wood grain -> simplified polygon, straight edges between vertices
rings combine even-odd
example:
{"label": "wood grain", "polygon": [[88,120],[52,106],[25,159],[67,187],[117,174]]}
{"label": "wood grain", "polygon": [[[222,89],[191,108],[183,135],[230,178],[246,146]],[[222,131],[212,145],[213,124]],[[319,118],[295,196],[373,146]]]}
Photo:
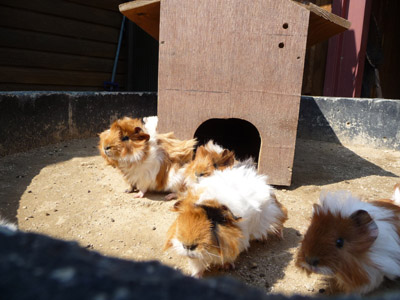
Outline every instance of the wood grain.
{"label": "wood grain", "polygon": [[120,28],[121,24],[121,17],[118,11],[113,11],[82,5],[82,3],[74,3],[63,0],[42,0],[38,1],[24,0],[2,0],[0,4],[7,6],[20,9],[57,16],[64,18],[68,18],[96,24],[104,25],[116,28]]}
{"label": "wood grain", "polygon": [[154,39],[159,40],[160,6],[160,0],[137,0],[135,1],[128,2],[119,5],[119,10],[130,20],[135,23],[154,38]]}
{"label": "wood grain", "polygon": [[[279,185],[290,185],[295,143],[309,16],[309,11],[289,1],[260,0],[252,1],[252,5],[242,1],[228,0],[205,1],[201,0],[195,2],[187,1],[169,0],[162,2],[160,20],[160,40],[158,112],[160,131],[175,131],[179,138],[191,138],[198,127],[204,122],[212,118],[236,118],[246,120],[253,124],[259,132],[262,141],[259,159],[259,170],[269,175],[269,183]],[[241,140],[246,143],[245,135]]]}
{"label": "wood grain", "polygon": [[118,43],[119,29],[107,27],[102,25],[92,24],[75,20],[67,19],[61,19],[57,17],[49,15],[36,13],[36,12],[21,10],[16,8],[12,8],[4,6],[0,6],[0,26],[10,27],[15,28],[33,31],[60,35],[98,41],[113,43]]}

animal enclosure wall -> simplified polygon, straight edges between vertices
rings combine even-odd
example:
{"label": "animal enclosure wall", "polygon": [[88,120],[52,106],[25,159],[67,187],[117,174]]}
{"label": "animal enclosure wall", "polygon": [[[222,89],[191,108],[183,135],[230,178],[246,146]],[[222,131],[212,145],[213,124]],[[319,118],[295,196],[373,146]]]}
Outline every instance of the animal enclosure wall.
{"label": "animal enclosure wall", "polygon": [[[38,1],[24,0],[1,0],[0,5],[0,90],[103,90],[103,81],[110,81],[116,52],[122,17],[118,10],[118,6],[123,0],[42,0]],[[123,62],[127,61],[126,42],[121,52],[121,60],[117,68],[116,80],[122,88],[126,85],[127,65]]]}

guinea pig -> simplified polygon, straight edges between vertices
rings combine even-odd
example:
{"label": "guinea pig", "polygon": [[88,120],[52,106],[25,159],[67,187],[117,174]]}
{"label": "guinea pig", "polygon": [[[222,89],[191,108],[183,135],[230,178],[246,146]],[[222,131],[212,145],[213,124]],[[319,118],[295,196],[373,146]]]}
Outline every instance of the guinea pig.
{"label": "guinea pig", "polygon": [[370,202],[365,202],[345,191],[326,193],[320,197],[320,204],[314,204],[311,223],[305,234],[296,258],[296,265],[309,274],[314,273],[322,274],[331,277],[334,288],[349,293],[365,294],[377,288],[382,282],[385,277],[392,279],[400,276],[400,207],[391,200],[382,200]]}
{"label": "guinea pig", "polygon": [[173,133],[161,134],[154,132],[151,135],[144,130],[146,128],[140,119],[134,119],[125,117],[114,122],[109,129],[100,134],[100,138],[99,147],[101,155],[105,158],[106,162],[118,168],[130,186],[129,192],[133,192],[135,187],[140,191],[133,196],[139,198],[143,197],[147,190],[158,191],[170,191],[174,192],[180,189],[184,180],[184,165],[192,160],[194,147],[196,143],[196,139],[186,140],[179,140],[174,137]]}
{"label": "guinea pig", "polygon": [[234,152],[223,148],[210,140],[204,145],[197,147],[195,157],[187,166],[185,172],[185,181],[188,186],[190,186],[197,182],[200,177],[205,177],[209,176],[216,170],[222,170],[229,167],[233,166],[235,162],[235,156]]}
{"label": "guinea pig", "polygon": [[238,226],[240,218],[236,217],[226,206],[221,204],[214,200],[209,200],[205,201],[201,204],[195,204],[197,198],[193,198],[193,195],[189,193],[185,199],[177,201],[174,206],[174,211],[178,212],[178,216],[169,229],[167,233],[167,241],[165,245],[164,250],[172,247],[177,254],[188,257],[192,276],[198,278],[202,276],[203,272],[211,266],[221,265],[226,266],[232,265],[240,252],[240,239],[243,238],[241,230]]}
{"label": "guinea pig", "polygon": [[[250,239],[265,240],[270,233],[282,237],[283,224],[287,218],[287,211],[276,199],[273,189],[266,182],[266,176],[258,175],[254,167],[246,165],[242,166],[217,170],[209,177],[202,177],[197,184],[190,189],[179,202],[178,217],[169,230],[165,250],[171,247],[179,254],[188,257],[193,277],[200,277],[206,269],[213,265],[231,266],[241,251],[246,250],[250,245]],[[217,219],[228,220],[223,222],[216,222],[213,217],[218,215]],[[208,208],[210,206],[217,208],[217,212]]]}

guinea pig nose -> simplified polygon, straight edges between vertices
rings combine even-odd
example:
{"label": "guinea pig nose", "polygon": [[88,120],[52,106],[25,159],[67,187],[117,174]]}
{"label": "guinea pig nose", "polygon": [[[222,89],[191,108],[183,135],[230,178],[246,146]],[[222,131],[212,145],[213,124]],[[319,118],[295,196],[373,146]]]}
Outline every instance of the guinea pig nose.
{"label": "guinea pig nose", "polygon": [[183,247],[187,250],[188,250],[192,251],[196,249],[198,245],[196,244],[192,244],[190,245],[183,245]]}
{"label": "guinea pig nose", "polygon": [[306,262],[310,265],[316,267],[319,263],[319,258],[315,257],[306,257]]}

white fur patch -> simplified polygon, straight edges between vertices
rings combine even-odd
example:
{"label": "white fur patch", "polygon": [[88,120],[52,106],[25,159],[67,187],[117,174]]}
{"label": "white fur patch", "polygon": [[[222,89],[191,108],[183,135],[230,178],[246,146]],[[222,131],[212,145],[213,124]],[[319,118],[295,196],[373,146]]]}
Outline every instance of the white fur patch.
{"label": "white fur patch", "polygon": [[155,137],[157,133],[158,119],[158,117],[156,116],[149,116],[151,117],[147,117],[143,118],[144,126],[144,131],[149,134],[151,138]]}
{"label": "white fur patch", "polygon": [[221,146],[215,143],[214,142],[213,140],[209,140],[204,146],[207,151],[211,152],[215,152],[219,154],[223,152],[224,150]]}
{"label": "white fur patch", "polygon": [[392,199],[395,203],[395,204],[400,206],[400,189],[398,186],[395,190],[394,195],[393,193]]}
{"label": "white fur patch", "polygon": [[284,215],[272,197],[273,193],[273,188],[266,183],[266,176],[258,175],[254,167],[242,166],[235,168],[215,171],[211,176],[200,179],[199,183],[195,187],[201,194],[197,204],[207,200],[213,199],[225,205],[232,211],[235,216],[243,218],[238,224],[241,229],[244,237],[241,241],[240,246],[240,251],[248,248],[250,239],[265,239],[268,233],[274,233],[278,230],[273,226]]}

